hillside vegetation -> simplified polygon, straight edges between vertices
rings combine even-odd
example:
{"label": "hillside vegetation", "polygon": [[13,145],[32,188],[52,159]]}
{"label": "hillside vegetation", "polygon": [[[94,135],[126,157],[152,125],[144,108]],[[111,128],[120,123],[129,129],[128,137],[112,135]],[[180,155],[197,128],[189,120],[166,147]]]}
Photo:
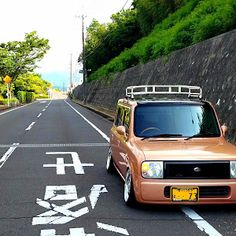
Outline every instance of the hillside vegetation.
{"label": "hillside vegetation", "polygon": [[[225,32],[232,30],[236,28],[236,0],[181,0],[160,0],[156,1],[152,0],[136,0],[134,3],[134,9],[128,11],[133,11],[133,28],[136,24],[136,39],[132,40],[136,42],[130,47],[122,46],[122,53],[118,49],[119,55],[113,52],[114,57],[109,62],[101,63],[102,58],[97,57],[96,52],[101,45],[98,40],[96,45],[87,57],[87,69],[90,69],[90,56],[93,55],[97,61],[100,61],[99,68],[94,66],[91,73],[88,78],[88,81],[104,78],[111,78],[111,74],[119,72],[140,63],[145,63],[149,61],[168,54],[174,51],[197,43]],[[149,6],[149,13],[147,13],[148,9],[144,6]],[[109,54],[109,48],[107,48],[107,54]],[[106,39],[101,42],[105,44]],[[97,62],[93,58],[93,63]],[[141,35],[147,35],[141,38]],[[117,27],[121,25],[119,23]],[[103,29],[106,31],[106,27]],[[138,37],[139,39],[135,41]]]}

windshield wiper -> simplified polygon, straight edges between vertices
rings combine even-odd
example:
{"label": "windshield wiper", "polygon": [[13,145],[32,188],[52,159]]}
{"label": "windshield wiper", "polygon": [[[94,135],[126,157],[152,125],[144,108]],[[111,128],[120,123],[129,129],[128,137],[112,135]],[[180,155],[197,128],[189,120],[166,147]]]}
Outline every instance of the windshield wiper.
{"label": "windshield wiper", "polygon": [[204,134],[198,133],[200,134],[196,134],[192,136],[190,136],[183,140],[189,140],[193,138],[209,137],[216,137],[216,134],[210,133]]}
{"label": "windshield wiper", "polygon": [[162,138],[177,137],[181,137],[184,135],[180,134],[158,134],[156,135],[155,135],[144,137],[141,139],[143,140],[151,138]]}

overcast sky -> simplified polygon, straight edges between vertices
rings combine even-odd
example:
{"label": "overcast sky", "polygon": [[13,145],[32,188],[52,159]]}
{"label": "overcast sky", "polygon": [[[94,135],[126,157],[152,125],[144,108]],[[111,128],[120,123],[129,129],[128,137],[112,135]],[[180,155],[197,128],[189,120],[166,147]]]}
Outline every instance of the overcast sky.
{"label": "overcast sky", "polygon": [[101,23],[108,22],[112,14],[118,12],[125,4],[126,8],[130,7],[132,0],[1,0],[0,27],[0,42],[4,42],[16,40],[23,40],[26,33],[37,31],[39,37],[43,37],[49,39],[51,48],[43,60],[39,64],[40,68],[36,71],[43,75],[44,79],[51,81],[56,86],[65,86],[69,83],[70,65],[70,56],[72,53],[73,69],[73,75],[75,82],[79,82],[77,59],[82,50],[81,29],[81,20],[80,16],[83,14],[86,15],[85,22],[88,27],[94,17],[96,19]]}

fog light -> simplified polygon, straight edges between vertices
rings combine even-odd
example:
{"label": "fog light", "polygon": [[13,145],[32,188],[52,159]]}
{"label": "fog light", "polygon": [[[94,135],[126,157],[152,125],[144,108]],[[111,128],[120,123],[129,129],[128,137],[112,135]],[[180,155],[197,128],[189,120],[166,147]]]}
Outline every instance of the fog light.
{"label": "fog light", "polygon": [[232,178],[236,178],[236,161],[230,161],[230,177]]}

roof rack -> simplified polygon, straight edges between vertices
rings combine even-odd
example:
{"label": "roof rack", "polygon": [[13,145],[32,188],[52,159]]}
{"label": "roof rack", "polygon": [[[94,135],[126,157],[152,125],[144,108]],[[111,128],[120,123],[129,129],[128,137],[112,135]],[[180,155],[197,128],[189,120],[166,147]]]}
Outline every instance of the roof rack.
{"label": "roof rack", "polygon": [[177,85],[141,85],[139,86],[131,86],[126,88],[126,95],[128,98],[135,99],[135,96],[138,97],[146,95],[188,95],[188,98],[197,98],[201,99],[202,97],[202,89],[198,86]]}

